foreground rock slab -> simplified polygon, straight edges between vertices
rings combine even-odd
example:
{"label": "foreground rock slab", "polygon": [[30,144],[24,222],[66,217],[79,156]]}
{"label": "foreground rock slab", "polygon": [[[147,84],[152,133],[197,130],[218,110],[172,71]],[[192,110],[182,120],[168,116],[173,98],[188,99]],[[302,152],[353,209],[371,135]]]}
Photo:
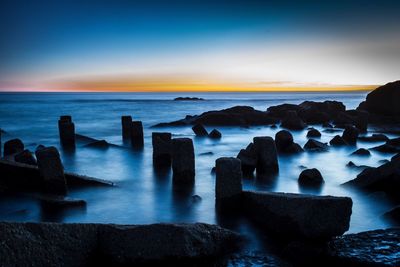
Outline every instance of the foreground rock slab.
{"label": "foreground rock slab", "polygon": [[258,222],[270,232],[286,238],[300,238],[320,240],[329,239],[335,236],[341,235],[349,229],[350,218],[352,211],[352,202],[351,198],[345,197],[321,196],[317,196],[301,194],[278,193],[243,191],[242,194],[245,209],[254,220]]}
{"label": "foreground rock slab", "polygon": [[182,263],[186,261],[213,258],[230,251],[238,245],[241,239],[239,235],[229,230],[213,225],[197,223],[193,224],[168,224],[134,225],[78,224],[32,223],[8,223],[2,222],[0,226],[0,239],[3,243],[0,247],[1,266],[105,266],[122,266],[144,264]]}

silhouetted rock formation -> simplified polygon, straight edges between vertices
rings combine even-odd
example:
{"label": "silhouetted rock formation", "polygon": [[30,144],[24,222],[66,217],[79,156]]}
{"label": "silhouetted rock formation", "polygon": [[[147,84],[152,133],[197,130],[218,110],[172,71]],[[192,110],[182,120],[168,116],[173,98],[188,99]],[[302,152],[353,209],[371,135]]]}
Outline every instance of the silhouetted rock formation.
{"label": "silhouetted rock formation", "polygon": [[203,98],[195,97],[178,97],[173,99],[175,100],[173,101],[201,101],[205,100]]}
{"label": "silhouetted rock formation", "polygon": [[357,150],[352,153],[351,154],[351,155],[366,156],[370,156],[371,154],[369,150],[362,148],[361,148]]}
{"label": "silhouetted rock formation", "polygon": [[15,153],[14,160],[17,162],[32,165],[37,165],[37,163],[36,159],[33,155],[31,151],[27,150],[23,150],[25,151],[20,152],[16,154]]}
{"label": "silhouetted rock formation", "polygon": [[372,136],[359,136],[358,139],[359,140],[366,142],[384,142],[390,139],[385,135],[383,134],[372,134]]}
{"label": "silhouetted rock formation", "polygon": [[288,131],[286,130],[282,130],[278,132],[277,132],[275,136],[275,141],[277,150],[279,153],[292,154],[303,152],[303,150],[299,144],[295,143],[294,143],[292,134]]}
{"label": "silhouetted rock formation", "polygon": [[308,151],[320,152],[327,151],[329,148],[330,147],[326,144],[313,139],[309,139],[305,145],[304,144],[304,149]]}
{"label": "silhouetted rock formation", "polygon": [[321,137],[321,133],[316,129],[310,129],[307,134],[307,137],[312,138],[316,138]]}
{"label": "silhouetted rock formation", "polygon": [[24,150],[24,146],[23,142],[19,139],[12,139],[4,143],[4,157],[13,155],[13,154],[21,152]]}
{"label": "silhouetted rock formation", "polygon": [[307,186],[319,186],[324,183],[324,180],[321,174],[318,169],[314,168],[312,169],[308,169],[304,170],[300,173],[298,181],[300,185]]}
{"label": "silhouetted rock formation", "polygon": [[216,129],[214,129],[209,133],[208,137],[209,135],[209,138],[216,139],[220,139],[222,136],[221,132]]}
{"label": "silhouetted rock formation", "polygon": [[398,206],[383,214],[383,217],[389,220],[393,223],[397,225],[400,225],[400,206]]}
{"label": "silhouetted rock formation", "polygon": [[329,144],[332,146],[345,146],[349,144],[339,135],[335,135],[337,136],[334,136],[334,138],[330,140]]}
{"label": "silhouetted rock formation", "polygon": [[281,127],[293,130],[301,130],[307,127],[307,126],[299,116],[298,116],[296,111],[291,111],[288,111],[285,117],[283,118],[281,123]]}
{"label": "silhouetted rock formation", "polygon": [[347,143],[352,145],[356,144],[359,133],[359,132],[356,127],[351,126],[347,126],[344,131],[342,135],[342,137],[346,142]]}
{"label": "silhouetted rock formation", "polygon": [[192,129],[196,136],[201,137],[203,137],[208,136],[208,132],[207,131],[202,124],[197,124],[193,126]]}
{"label": "silhouetted rock formation", "polygon": [[107,149],[111,146],[110,145],[106,140],[97,140],[99,141],[95,141],[90,143],[86,145],[83,146],[85,147],[101,149]]}

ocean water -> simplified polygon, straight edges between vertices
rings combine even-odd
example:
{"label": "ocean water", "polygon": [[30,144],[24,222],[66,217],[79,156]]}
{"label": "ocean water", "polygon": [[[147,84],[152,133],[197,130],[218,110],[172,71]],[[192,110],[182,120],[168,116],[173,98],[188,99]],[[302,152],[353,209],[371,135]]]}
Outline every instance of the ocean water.
{"label": "ocean water", "polygon": [[[0,197],[0,220],[25,221],[88,222],[130,224],[141,224],[161,222],[197,222],[216,223],[252,236],[257,235],[245,221],[225,221],[215,212],[215,176],[210,173],[216,159],[223,156],[234,156],[256,136],[274,136],[279,129],[272,129],[268,126],[244,128],[238,127],[218,127],[223,136],[221,140],[212,140],[205,138],[196,138],[189,127],[180,127],[157,129],[149,128],[156,123],[171,121],[210,110],[216,110],[239,105],[248,105],[260,110],[265,110],[270,106],[285,103],[300,103],[306,100],[322,101],[327,100],[343,101],[348,109],[356,107],[366,96],[366,92],[348,93],[208,93],[200,94],[148,93],[0,93],[0,127],[8,133],[2,136],[3,143],[9,139],[19,137],[31,151],[39,144],[59,147],[65,170],[116,182],[117,187],[86,188],[70,190],[69,197],[87,200],[87,207],[83,209],[71,209],[55,214],[48,214],[42,210],[38,202],[29,198],[14,196]],[[350,196],[354,201],[349,233],[391,226],[379,216],[392,207],[377,194],[367,194],[343,188],[340,184],[356,177],[360,170],[350,168],[345,165],[351,160],[358,165],[379,166],[379,160],[391,158],[390,155],[373,152],[371,157],[363,158],[349,155],[359,147],[367,148],[380,144],[359,142],[356,147],[330,148],[329,152],[321,153],[307,153],[279,158],[280,170],[277,176],[267,180],[262,180],[252,177],[244,177],[243,184],[245,189],[265,191],[304,193],[323,195]],[[172,184],[171,172],[160,174],[153,171],[151,136],[152,131],[170,131],[174,137],[190,137],[194,141],[196,160],[196,184],[189,190],[184,191],[174,188]],[[143,121],[144,125],[145,145],[143,151],[135,151],[128,148],[110,148],[106,150],[78,147],[73,154],[67,153],[60,148],[57,124],[58,117],[65,114],[72,115],[77,133],[104,140],[122,146],[120,115],[132,115],[133,119]],[[319,168],[325,180],[323,187],[317,191],[304,191],[298,186],[297,179],[302,170],[300,166]],[[295,141],[302,145],[307,141],[306,130],[293,132]],[[176,96],[196,96],[205,98],[205,101],[172,101]],[[327,143],[336,133],[323,133],[321,140]],[[201,201],[192,201],[192,195],[200,195]]]}

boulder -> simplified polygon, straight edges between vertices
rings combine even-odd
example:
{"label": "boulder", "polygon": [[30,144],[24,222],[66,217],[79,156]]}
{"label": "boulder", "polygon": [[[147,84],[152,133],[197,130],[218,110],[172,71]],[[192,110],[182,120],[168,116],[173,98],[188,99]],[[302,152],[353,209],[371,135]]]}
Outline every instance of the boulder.
{"label": "boulder", "polygon": [[161,265],[190,265],[200,261],[211,260],[230,252],[238,247],[242,240],[239,235],[229,230],[213,225],[199,223],[193,224],[166,224],[136,225],[90,224],[26,223],[14,223],[0,222],[0,238],[2,242],[0,249],[0,256],[3,266],[131,266],[144,265],[148,266]]}
{"label": "boulder", "polygon": [[190,138],[176,138],[172,140],[172,159],[173,179],[174,184],[194,184],[195,176],[195,160],[193,143]]}
{"label": "boulder", "polygon": [[288,111],[286,116],[283,119],[281,123],[281,127],[293,130],[301,130],[307,127],[307,126],[303,121],[297,114],[296,111]]}
{"label": "boulder", "polygon": [[216,201],[225,201],[230,199],[239,198],[242,192],[242,176],[241,163],[239,159],[235,158],[230,158],[224,157],[216,159],[216,182],[215,193]]}
{"label": "boulder", "polygon": [[399,153],[400,151],[400,147],[394,146],[387,143],[380,145],[369,149],[383,153],[390,153],[388,154]]}
{"label": "boulder", "polygon": [[129,139],[131,135],[131,131],[132,117],[130,116],[121,116],[121,117],[122,135],[123,139]]}
{"label": "boulder", "polygon": [[398,99],[400,99],[400,81],[395,81],[379,87],[374,90],[367,95],[365,104],[361,107],[371,113],[374,113],[380,115],[392,116],[396,116],[400,115],[400,107],[398,104]]}
{"label": "boulder", "polygon": [[383,214],[383,217],[389,220],[395,224],[398,225],[400,225],[400,206],[398,206]]}
{"label": "boulder", "polygon": [[64,174],[64,168],[62,164],[58,150],[54,147],[47,147],[36,151],[36,156],[39,170],[40,174],[44,181],[45,191],[50,193],[57,194],[65,195],[67,192],[67,187],[66,180]]}
{"label": "boulder", "polygon": [[385,135],[383,134],[372,134],[372,136],[364,136],[358,137],[358,141],[359,140],[366,142],[385,142],[390,139]]}
{"label": "boulder", "polygon": [[37,165],[37,163],[36,159],[33,155],[31,151],[27,150],[23,150],[25,151],[20,152],[16,154],[15,153],[14,160],[17,162],[32,165]]}
{"label": "boulder", "polygon": [[172,141],[171,137],[172,137],[171,133],[165,132],[153,132],[152,135],[153,157],[153,164],[157,167],[170,167],[171,165],[171,156],[172,150],[171,152]]}
{"label": "boulder", "polygon": [[362,148],[361,148],[357,150],[352,153],[351,154],[351,155],[366,156],[370,156],[371,154],[369,150]]}
{"label": "boulder", "polygon": [[329,148],[327,144],[325,143],[323,143],[313,139],[309,139],[305,145],[304,144],[304,149],[308,151],[314,151],[318,152],[327,151]]}
{"label": "boulder", "polygon": [[316,138],[321,137],[321,133],[316,129],[310,129],[307,134],[307,137],[312,138]]}
{"label": "boulder", "polygon": [[244,174],[252,174],[254,171],[257,165],[257,153],[256,151],[253,143],[250,143],[247,147],[246,149],[241,149],[237,157],[241,162],[241,169]]}
{"label": "boulder", "polygon": [[12,155],[16,153],[21,152],[24,150],[24,146],[23,142],[19,139],[12,139],[10,140],[5,142],[4,145],[4,157]]}
{"label": "boulder", "polygon": [[346,142],[347,143],[352,145],[356,144],[359,133],[358,129],[352,126],[347,126],[349,127],[345,127],[345,129],[342,135],[342,137]]}
{"label": "boulder", "polygon": [[331,146],[344,146],[348,145],[348,144],[341,136],[337,135],[329,142]]}
{"label": "boulder", "polygon": [[197,124],[193,126],[192,129],[196,136],[203,137],[208,135],[208,132],[207,131],[202,124]]}
{"label": "boulder", "polygon": [[324,184],[324,180],[321,174],[318,169],[314,168],[310,169],[306,169],[301,172],[300,175],[298,179],[299,184],[305,186],[320,186],[323,182]]}
{"label": "boulder", "polygon": [[209,133],[209,137],[213,139],[220,139],[222,136],[221,132],[216,129],[214,129]]}
{"label": "boulder", "polygon": [[276,147],[275,142],[271,137],[254,137],[253,139],[254,147],[256,152],[257,158],[257,167],[256,165],[257,174],[261,175],[275,173],[279,171],[277,151]]}
{"label": "boulder", "polygon": [[262,225],[268,231],[280,237],[285,237],[290,239],[301,238],[317,240],[324,239],[329,239],[335,236],[341,235],[349,229],[350,218],[352,211],[352,199],[347,197],[318,196],[299,194],[260,192],[242,191],[243,199],[245,210],[251,218]]}
{"label": "boulder", "polygon": [[299,144],[295,143],[294,143],[292,134],[288,131],[286,130],[282,130],[278,132],[277,132],[275,136],[275,141],[278,153],[289,154],[294,154],[298,153],[303,152],[303,150]]}

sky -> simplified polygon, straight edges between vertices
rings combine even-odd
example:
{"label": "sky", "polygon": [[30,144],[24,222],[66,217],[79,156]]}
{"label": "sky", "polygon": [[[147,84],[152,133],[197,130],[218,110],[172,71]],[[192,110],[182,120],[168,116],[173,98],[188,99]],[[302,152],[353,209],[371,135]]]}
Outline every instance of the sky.
{"label": "sky", "polygon": [[400,79],[400,1],[250,1],[207,1],[165,1],[71,0],[44,1],[0,0],[0,91],[240,91],[353,90],[370,89],[382,84]]}

